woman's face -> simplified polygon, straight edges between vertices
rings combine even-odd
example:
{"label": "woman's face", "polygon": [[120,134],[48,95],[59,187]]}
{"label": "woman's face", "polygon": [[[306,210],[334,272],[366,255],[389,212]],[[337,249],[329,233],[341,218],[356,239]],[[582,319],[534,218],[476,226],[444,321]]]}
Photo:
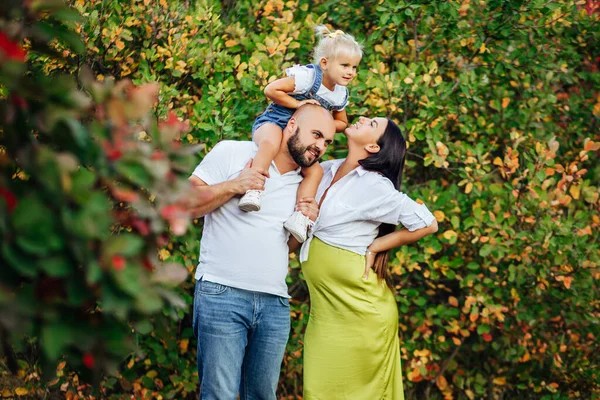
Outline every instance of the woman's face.
{"label": "woman's face", "polygon": [[345,131],[348,138],[350,140],[361,146],[372,144],[376,144],[385,131],[388,121],[386,118],[377,117],[372,119],[360,116],[356,123],[348,126]]}

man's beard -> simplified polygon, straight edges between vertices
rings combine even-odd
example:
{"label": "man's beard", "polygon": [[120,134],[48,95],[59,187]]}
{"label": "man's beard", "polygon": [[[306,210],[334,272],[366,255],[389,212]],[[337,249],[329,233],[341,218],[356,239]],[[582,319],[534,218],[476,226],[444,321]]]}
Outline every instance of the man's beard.
{"label": "man's beard", "polygon": [[305,154],[307,150],[311,150],[318,154],[320,151],[314,146],[305,146],[300,142],[299,133],[300,128],[298,127],[294,134],[290,137],[287,144],[289,153],[294,161],[301,167],[309,167],[321,159],[318,157],[311,161],[306,158]]}

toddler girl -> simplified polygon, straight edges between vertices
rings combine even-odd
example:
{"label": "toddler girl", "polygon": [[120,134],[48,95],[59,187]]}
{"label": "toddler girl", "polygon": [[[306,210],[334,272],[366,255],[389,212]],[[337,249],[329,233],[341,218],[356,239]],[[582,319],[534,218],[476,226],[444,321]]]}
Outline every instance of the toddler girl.
{"label": "toddler girl", "polygon": [[[320,38],[318,45],[314,50],[314,64],[294,66],[286,70],[287,77],[279,79],[267,85],[264,92],[272,102],[264,113],[255,120],[252,130],[253,139],[259,146],[251,167],[267,177],[269,166],[280,149],[284,129],[296,109],[307,103],[320,105],[333,113],[337,132],[343,132],[348,123],[345,110],[348,100],[348,91],[346,87],[356,75],[356,69],[362,57],[362,48],[352,36],[339,30],[332,32],[324,26],[318,26],[316,30]],[[322,167],[315,162],[312,166],[302,169],[303,180],[297,192],[297,199],[314,198],[323,173]],[[285,223],[284,227],[301,243],[306,240],[308,228],[313,222],[296,210]],[[259,211],[262,191],[250,190],[240,199],[239,208],[245,211]]]}

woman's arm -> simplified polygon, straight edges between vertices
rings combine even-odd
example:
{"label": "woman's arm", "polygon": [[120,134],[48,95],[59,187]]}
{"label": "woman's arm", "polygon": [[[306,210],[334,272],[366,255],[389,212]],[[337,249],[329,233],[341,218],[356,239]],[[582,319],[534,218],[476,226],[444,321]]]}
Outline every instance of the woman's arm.
{"label": "woman's arm", "polygon": [[373,253],[377,253],[390,250],[397,247],[415,242],[426,236],[437,232],[438,228],[437,221],[434,219],[431,225],[411,232],[404,228],[398,231],[393,232],[381,237],[375,239],[367,250]]}
{"label": "woman's arm", "polygon": [[336,128],[336,132],[343,132],[348,126],[348,122],[347,115],[345,110],[340,110],[342,111],[334,111],[333,114],[335,124]]}
{"label": "woman's arm", "polygon": [[299,101],[288,94],[293,92],[295,88],[295,79],[292,75],[291,77],[282,78],[272,82],[265,87],[264,93],[269,99],[278,104],[285,107],[295,109],[305,104],[314,104],[319,105],[319,101],[310,99]]}

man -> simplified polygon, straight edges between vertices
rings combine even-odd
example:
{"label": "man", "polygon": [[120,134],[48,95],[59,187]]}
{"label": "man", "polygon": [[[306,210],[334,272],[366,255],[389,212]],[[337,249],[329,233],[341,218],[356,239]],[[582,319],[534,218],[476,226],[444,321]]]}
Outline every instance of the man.
{"label": "man", "polygon": [[[282,225],[294,210],[297,189],[302,178],[299,167],[307,167],[317,162],[333,139],[335,128],[334,122],[329,112],[319,106],[305,105],[298,109],[284,130],[282,145],[269,170],[269,179],[249,168],[257,147],[253,142],[222,141],[214,147],[197,167],[190,179],[195,188],[195,197],[201,204],[192,210],[195,215],[206,215],[200,253],[200,260],[195,276],[197,281],[194,302],[193,326],[198,342],[198,372],[201,383],[200,397],[204,400],[218,399],[235,400],[239,391],[241,399],[276,399],[276,389],[282,360],[290,329],[289,298],[285,281],[288,267],[288,234]],[[264,190],[261,211],[246,214],[238,208],[238,196],[251,189]],[[318,210],[314,199],[304,206],[314,221]]]}

